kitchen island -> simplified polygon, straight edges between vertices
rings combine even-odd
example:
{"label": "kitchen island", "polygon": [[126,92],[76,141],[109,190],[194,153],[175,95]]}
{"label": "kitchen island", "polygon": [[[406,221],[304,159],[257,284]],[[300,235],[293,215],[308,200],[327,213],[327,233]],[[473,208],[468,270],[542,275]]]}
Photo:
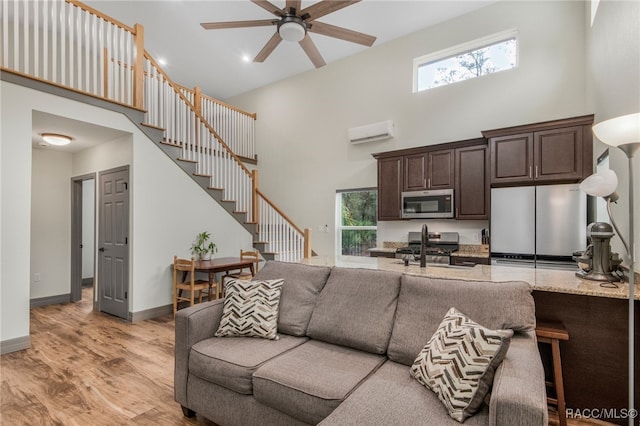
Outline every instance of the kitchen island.
{"label": "kitchen island", "polygon": [[[331,257],[318,256],[302,260],[302,262],[310,265],[337,266],[353,268],[378,269],[434,278],[445,278],[484,281],[524,281],[530,284],[535,291],[541,291],[619,299],[628,299],[628,285],[624,283],[618,283],[618,288],[601,287],[600,282],[586,280],[576,277],[574,271],[549,269],[488,265],[475,265],[474,267],[428,264],[426,268],[421,268],[414,263],[406,267],[401,259],[377,257],[341,256]],[[636,281],[634,298],[640,301],[640,283]]]}
{"label": "kitchen island", "polygon": [[[427,277],[482,281],[525,281],[531,285],[536,308],[536,318],[538,322],[562,323],[569,333],[569,340],[561,342],[561,352],[567,409],[577,410],[610,409],[618,413],[627,407],[628,365],[628,283],[618,283],[618,288],[602,287],[599,282],[584,280],[576,277],[573,271],[489,265],[477,265],[473,267],[427,265],[426,269],[414,264],[407,266],[399,259],[379,257],[334,256],[305,258],[302,263],[313,265],[334,266],[386,270]],[[636,345],[640,338],[640,285],[636,284],[635,295],[635,315]],[[552,379],[551,358],[548,346],[540,344],[540,350],[548,381]],[[636,369],[635,391],[636,399],[640,394],[640,375]],[[619,424],[627,424],[628,418],[600,419]],[[635,363],[640,366],[640,352],[636,350]]]}

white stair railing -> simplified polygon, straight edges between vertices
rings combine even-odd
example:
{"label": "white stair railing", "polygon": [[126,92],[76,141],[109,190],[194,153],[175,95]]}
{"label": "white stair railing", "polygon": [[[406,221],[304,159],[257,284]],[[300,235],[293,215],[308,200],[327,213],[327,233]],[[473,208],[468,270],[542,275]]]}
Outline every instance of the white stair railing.
{"label": "white stair railing", "polygon": [[[5,70],[109,101],[146,110],[145,123],[165,130],[165,141],[181,147],[181,159],[196,163],[196,173],[210,178],[210,187],[223,190],[223,200],[235,202],[235,211],[246,213],[246,221],[259,224],[259,239],[267,244],[267,251],[275,254],[278,259],[286,261],[297,261],[310,255],[310,230],[303,231],[257,189],[257,172],[251,173],[239,157],[255,158],[255,114],[250,114],[222,102],[175,84],[144,50],[144,29],[139,24],[129,27],[76,0],[2,1],[0,5],[0,67]],[[234,140],[233,150],[225,141]],[[218,134],[213,125],[220,129]]]}
{"label": "white stair railing", "polygon": [[201,95],[201,108],[203,117],[214,127],[222,139],[226,141],[235,154],[241,157],[255,159],[255,123],[256,115],[247,113],[208,96]]}
{"label": "white stair railing", "polygon": [[0,32],[0,66],[27,76],[127,105],[134,106],[134,77],[132,69],[136,58],[136,28],[126,26],[79,2],[56,0],[24,1],[3,1],[0,7],[2,28]]}
{"label": "white stair railing", "polygon": [[258,199],[258,240],[267,243],[265,251],[269,253],[274,253],[276,260],[291,262],[297,262],[306,257],[310,257],[309,240],[309,229],[304,231],[297,227],[293,222],[259,191],[257,191]]}
{"label": "white stair railing", "polygon": [[147,110],[145,120],[148,124],[165,130],[165,141],[181,147],[181,160],[191,161],[196,164],[196,174],[210,177],[210,188],[223,190],[223,199],[236,202],[236,211],[245,213],[248,222],[253,222],[252,192],[253,188],[251,173],[226,145],[213,129],[195,110],[194,106],[179,87],[171,81],[149,56],[145,54],[145,88],[144,105]]}

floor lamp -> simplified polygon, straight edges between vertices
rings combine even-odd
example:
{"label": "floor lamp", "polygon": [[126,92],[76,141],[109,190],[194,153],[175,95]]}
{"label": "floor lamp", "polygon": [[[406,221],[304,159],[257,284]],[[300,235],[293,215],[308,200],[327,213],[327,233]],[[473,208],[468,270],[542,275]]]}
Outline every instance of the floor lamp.
{"label": "floor lamp", "polygon": [[[623,151],[628,158],[629,192],[629,244],[627,250],[629,266],[629,381],[629,410],[634,409],[634,289],[635,282],[634,257],[634,189],[633,156],[640,148],[640,113],[636,113],[618,117],[601,122],[593,126],[593,133],[598,139],[608,145],[617,147]],[[633,426],[634,418],[629,417],[629,424]]]}

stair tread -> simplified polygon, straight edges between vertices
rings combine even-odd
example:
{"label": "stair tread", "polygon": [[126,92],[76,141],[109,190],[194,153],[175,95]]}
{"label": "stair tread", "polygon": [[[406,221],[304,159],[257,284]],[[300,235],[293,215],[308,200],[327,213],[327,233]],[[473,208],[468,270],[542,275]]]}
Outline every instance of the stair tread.
{"label": "stair tread", "polygon": [[202,177],[211,178],[211,175],[208,174],[194,173],[194,176]]}
{"label": "stair tread", "polygon": [[197,160],[193,160],[181,158],[177,158],[177,161],[181,161],[186,162],[197,164]]}
{"label": "stair tread", "polygon": [[149,123],[143,122],[139,123],[143,126],[152,128],[157,129],[162,131],[166,131],[166,129],[162,127],[157,126]]}
{"label": "stair tread", "polygon": [[180,148],[182,146],[179,143],[171,142],[164,140],[163,140],[159,142],[161,143],[161,144],[174,147]]}

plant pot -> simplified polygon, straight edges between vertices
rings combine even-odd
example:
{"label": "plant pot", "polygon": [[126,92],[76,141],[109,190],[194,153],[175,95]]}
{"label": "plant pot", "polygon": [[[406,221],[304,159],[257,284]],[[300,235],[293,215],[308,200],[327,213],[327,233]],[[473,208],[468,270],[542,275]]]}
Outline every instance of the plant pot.
{"label": "plant pot", "polygon": [[204,261],[208,261],[212,259],[213,256],[212,255],[210,252],[208,252],[200,255],[200,259]]}

